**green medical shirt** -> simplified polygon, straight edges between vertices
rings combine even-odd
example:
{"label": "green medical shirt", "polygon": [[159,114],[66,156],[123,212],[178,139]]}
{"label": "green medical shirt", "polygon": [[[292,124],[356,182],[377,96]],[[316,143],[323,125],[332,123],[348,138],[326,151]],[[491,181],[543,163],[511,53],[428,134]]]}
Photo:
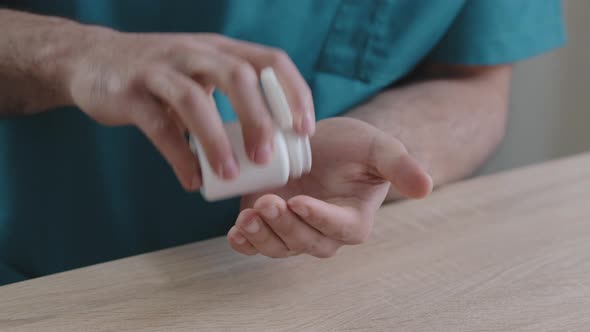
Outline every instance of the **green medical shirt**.
{"label": "green medical shirt", "polygon": [[[448,63],[486,65],[514,62],[562,45],[565,39],[560,2],[553,0],[300,0],[293,1],[263,0],[182,1],[146,0],[82,0],[38,1],[12,0],[21,9],[44,14],[69,17],[83,22],[108,26],[124,31],[143,32],[212,32],[281,48],[288,52],[312,88],[318,119],[339,115],[402,78],[418,64],[427,60]],[[169,167],[144,136],[134,127],[106,128],[94,122],[74,108],[54,110],[33,116],[0,119],[0,285],[126,256],[222,235],[231,227],[238,212],[238,199],[215,203],[205,203],[198,193],[187,193],[182,190]],[[235,119],[229,103],[221,96],[216,96],[224,120]]]}

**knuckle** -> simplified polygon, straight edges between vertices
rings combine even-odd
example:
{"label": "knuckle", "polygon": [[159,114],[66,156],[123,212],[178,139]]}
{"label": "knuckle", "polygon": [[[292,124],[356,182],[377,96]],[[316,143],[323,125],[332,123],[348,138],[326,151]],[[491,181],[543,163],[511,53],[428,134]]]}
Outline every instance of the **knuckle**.
{"label": "knuckle", "polygon": [[336,253],[338,249],[339,248],[329,248],[331,249],[326,249],[315,252],[313,256],[319,258],[324,259],[333,257]]}
{"label": "knuckle", "polygon": [[311,108],[312,100],[312,94],[311,89],[305,83],[304,88],[300,89],[297,89],[293,95],[293,101],[292,99],[293,107],[296,109],[303,110],[307,110]]}
{"label": "knuckle", "polygon": [[347,235],[348,235],[347,239],[349,244],[357,245],[366,242],[369,236],[369,232],[363,228],[364,229],[358,229],[354,231],[350,232],[350,230]]}
{"label": "knuckle", "polygon": [[248,140],[270,140],[274,132],[274,125],[271,120],[268,116],[256,116],[256,117],[245,120],[244,129]]}
{"label": "knuckle", "polygon": [[257,132],[261,135],[265,135],[269,136],[273,133],[274,129],[274,125],[269,116],[262,116],[264,117],[259,117],[257,122],[256,123],[255,127]]}
{"label": "knuckle", "polygon": [[152,61],[146,65],[143,69],[137,71],[136,80],[141,83],[145,85],[149,82],[153,80],[153,78],[160,74],[161,70],[161,66],[160,65],[155,63],[155,61]]}
{"label": "knuckle", "polygon": [[279,223],[274,223],[274,227],[276,227],[276,232],[282,237],[286,238],[290,238],[294,235],[295,231],[295,223],[291,220],[288,219],[290,218],[282,218]]}
{"label": "knuckle", "polygon": [[245,255],[245,251],[240,246],[230,239],[228,239],[229,244],[233,250],[240,253],[244,253]]}
{"label": "knuckle", "polygon": [[252,242],[256,243],[258,245],[262,246],[267,245],[268,247],[271,243],[273,239],[270,233],[271,232],[262,231],[264,232],[259,232],[259,234],[258,235],[253,237],[252,240]]}
{"label": "knuckle", "polygon": [[230,243],[230,244],[234,251],[247,256],[251,256],[256,254],[256,252],[254,251],[248,250],[236,244]]}
{"label": "knuckle", "polygon": [[295,252],[299,254],[304,253],[312,255],[315,255],[316,252],[321,251],[325,244],[325,239],[320,235],[313,236],[299,236],[295,241],[291,241],[289,245],[290,249]]}
{"label": "knuckle", "polygon": [[334,235],[335,239],[344,242],[351,244],[357,244],[358,239],[358,234],[347,225],[338,225],[335,231]]}
{"label": "knuckle", "polygon": [[216,164],[220,163],[231,155],[231,147],[227,141],[224,136],[219,135],[200,135],[199,138],[203,146],[204,151],[210,163]]}
{"label": "knuckle", "polygon": [[348,232],[346,232],[346,230],[341,227],[340,227],[336,229],[333,234],[333,238],[340,241],[344,241],[343,242],[347,240]]}
{"label": "knuckle", "polygon": [[152,61],[142,69],[138,71],[135,77],[135,83],[141,88],[149,90],[157,95],[161,99],[169,97],[172,91],[169,84],[166,84],[166,80],[168,73],[163,66],[159,63],[155,61]]}
{"label": "knuckle", "polygon": [[170,118],[162,116],[153,117],[148,119],[146,124],[147,128],[146,129],[147,133],[155,139],[162,139],[171,135],[175,134],[177,129],[176,125]]}
{"label": "knuckle", "polygon": [[243,84],[257,84],[258,81],[256,72],[252,65],[246,62],[242,61],[236,61],[230,69],[230,82],[234,82],[240,85]]}
{"label": "knuckle", "polygon": [[197,104],[196,99],[197,101],[197,97],[193,87],[189,86],[190,85],[186,85],[182,87],[176,92],[177,94],[176,98],[179,106],[185,109],[189,109],[196,108]]}
{"label": "knuckle", "polygon": [[164,54],[165,58],[162,59],[162,61],[192,76],[195,75],[201,74],[201,72],[207,65],[209,63],[204,55],[208,53],[206,46],[195,44],[193,40],[187,38],[177,42],[170,47],[167,54]]}
{"label": "knuckle", "polygon": [[192,53],[193,46],[190,39],[183,36],[179,36],[170,42],[167,49],[163,53],[164,56],[176,58],[179,55],[184,54],[188,54]]}
{"label": "knuckle", "polygon": [[292,251],[298,254],[305,253],[310,253],[314,252],[315,245],[312,243],[307,242],[303,241],[299,241],[291,245],[290,248]]}
{"label": "knuckle", "polygon": [[402,152],[407,152],[406,148],[402,142],[396,139],[397,140],[391,140],[391,138],[386,136],[384,137],[382,137],[382,141],[384,141],[388,143],[386,144],[391,144],[391,147],[395,147],[396,150]]}
{"label": "knuckle", "polygon": [[249,256],[253,256],[257,254],[257,251],[254,249],[250,248],[238,247],[236,244],[236,249],[234,250],[238,251],[243,254]]}
{"label": "knuckle", "polygon": [[329,219],[324,216],[319,215],[314,217],[313,212],[312,215],[311,214],[310,218],[314,218],[314,223],[317,228],[321,230],[324,230],[328,232],[332,227],[331,223],[330,223]]}
{"label": "knuckle", "polygon": [[253,120],[253,127],[258,131],[264,131],[265,133],[269,133],[273,131],[275,126],[269,114],[264,113],[260,116],[256,116]]}
{"label": "knuckle", "polygon": [[271,66],[276,68],[285,66],[287,64],[291,61],[289,56],[285,50],[277,48],[271,48],[269,51],[269,58],[270,64]]}

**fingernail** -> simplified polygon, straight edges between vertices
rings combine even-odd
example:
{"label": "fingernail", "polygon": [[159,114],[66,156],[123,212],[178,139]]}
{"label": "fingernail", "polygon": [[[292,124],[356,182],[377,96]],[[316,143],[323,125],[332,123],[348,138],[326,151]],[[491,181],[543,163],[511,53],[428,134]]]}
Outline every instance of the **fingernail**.
{"label": "fingernail", "polygon": [[223,179],[231,179],[237,176],[238,172],[238,167],[234,159],[232,158],[228,158],[223,164],[220,169],[219,174]]}
{"label": "fingernail", "polygon": [[241,235],[240,233],[236,232],[233,236],[233,240],[238,244],[244,244],[246,242],[246,238]]}
{"label": "fingernail", "polygon": [[303,206],[293,206],[295,207],[291,207],[291,208],[295,213],[301,217],[305,217],[304,218],[309,216],[309,212],[307,208]]}
{"label": "fingernail", "polygon": [[306,133],[311,134],[314,132],[315,126],[314,120],[311,113],[307,112],[305,112],[302,118],[302,130]]}
{"label": "fingernail", "polygon": [[196,190],[200,187],[201,183],[200,177],[199,174],[194,174],[191,183],[191,188],[192,190]]}
{"label": "fingernail", "polygon": [[254,157],[254,161],[257,163],[264,163],[269,162],[272,156],[272,148],[270,144],[266,143],[259,147],[256,151]]}
{"label": "fingernail", "polygon": [[247,233],[253,234],[259,231],[260,227],[259,221],[257,219],[259,218],[252,218],[249,223],[246,224],[244,228]]}
{"label": "fingernail", "polygon": [[272,220],[276,219],[279,215],[279,211],[277,207],[275,205],[271,205],[266,207],[261,210],[261,214],[267,219]]}

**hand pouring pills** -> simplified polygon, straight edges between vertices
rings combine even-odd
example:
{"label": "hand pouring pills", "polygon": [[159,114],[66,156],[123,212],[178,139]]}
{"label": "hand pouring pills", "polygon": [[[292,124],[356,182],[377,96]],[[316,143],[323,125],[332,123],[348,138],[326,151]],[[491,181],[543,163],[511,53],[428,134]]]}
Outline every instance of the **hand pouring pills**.
{"label": "hand pouring pills", "polygon": [[261,73],[260,80],[265,97],[275,123],[274,146],[274,153],[270,162],[263,165],[258,165],[249,160],[245,151],[241,128],[238,122],[228,123],[224,125],[228,137],[239,166],[239,176],[231,180],[225,180],[219,177],[212,170],[202,147],[195,136],[190,135],[190,144],[193,151],[198,156],[203,179],[201,193],[206,201],[215,201],[236,196],[279,187],[285,185],[289,179],[296,179],[311,171],[312,159],[309,137],[296,134],[293,130],[293,118],[286,97],[272,68],[264,68]]}

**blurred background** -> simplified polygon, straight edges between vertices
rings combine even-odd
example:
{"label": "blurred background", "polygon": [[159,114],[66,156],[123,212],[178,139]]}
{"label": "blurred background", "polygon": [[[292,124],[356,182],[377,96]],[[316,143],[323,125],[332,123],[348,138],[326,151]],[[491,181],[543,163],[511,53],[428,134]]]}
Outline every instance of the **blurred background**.
{"label": "blurred background", "polygon": [[479,173],[486,174],[590,150],[590,64],[590,20],[587,15],[590,11],[590,0],[565,0],[563,3],[567,29],[568,42],[564,48],[518,64],[515,68],[510,104],[511,108],[505,140],[496,154]]}

